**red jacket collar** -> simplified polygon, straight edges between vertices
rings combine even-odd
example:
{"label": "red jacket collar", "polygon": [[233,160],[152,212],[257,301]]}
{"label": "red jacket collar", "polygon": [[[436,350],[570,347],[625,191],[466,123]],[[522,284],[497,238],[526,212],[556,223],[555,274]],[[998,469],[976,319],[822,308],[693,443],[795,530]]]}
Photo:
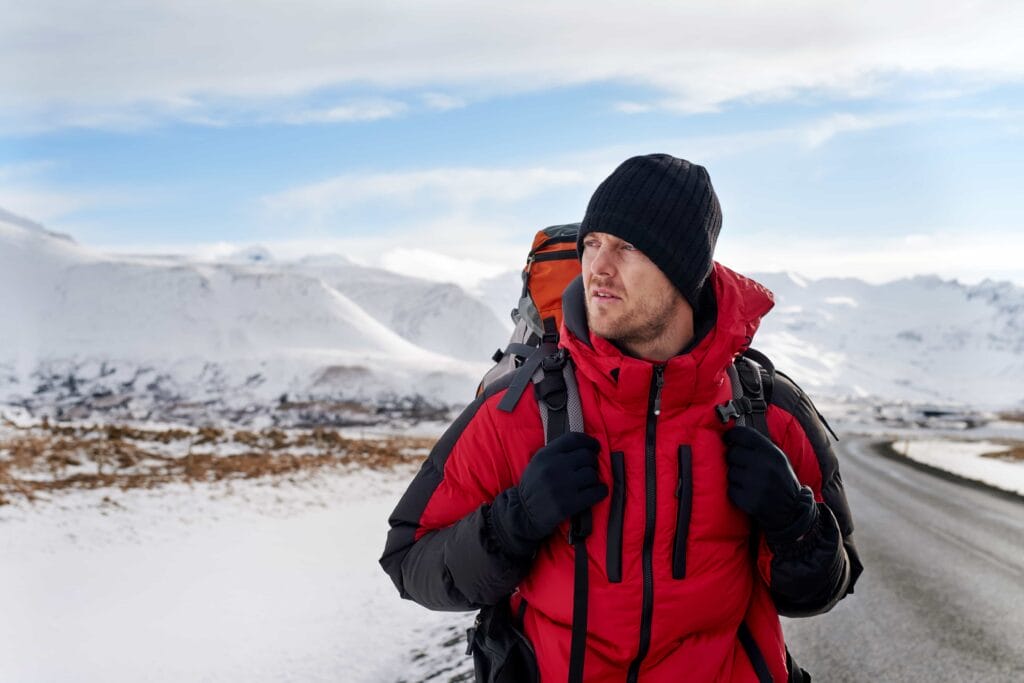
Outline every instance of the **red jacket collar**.
{"label": "red jacket collar", "polygon": [[[714,326],[696,347],[665,362],[665,392],[662,398],[663,409],[693,403],[713,397],[724,380],[724,370],[740,352],[749,346],[762,318],[775,305],[772,293],[762,285],[715,262],[710,278],[717,299],[717,318]],[[654,362],[627,356],[606,339],[589,333],[579,321],[581,316],[578,310],[573,316],[567,310],[561,333],[561,345],[568,349],[579,372],[596,384],[601,392],[618,403],[633,405],[647,405]],[[578,287],[572,301],[566,300],[564,307],[585,305]]]}

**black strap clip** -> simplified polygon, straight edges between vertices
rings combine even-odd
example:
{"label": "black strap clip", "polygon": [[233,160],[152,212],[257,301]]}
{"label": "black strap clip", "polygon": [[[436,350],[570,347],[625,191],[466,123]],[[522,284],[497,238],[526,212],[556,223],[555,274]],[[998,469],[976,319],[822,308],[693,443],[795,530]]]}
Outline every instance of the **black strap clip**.
{"label": "black strap clip", "polygon": [[545,373],[549,373],[553,371],[561,371],[565,366],[567,359],[567,354],[563,348],[558,348],[556,351],[543,357],[541,361],[541,368]]}
{"label": "black strap clip", "polygon": [[753,414],[762,414],[766,412],[767,408],[767,402],[763,399],[751,399],[748,397],[744,396],[739,398],[730,400],[729,402],[716,406],[716,412],[721,422],[726,423],[731,419]]}
{"label": "black strap clip", "polygon": [[566,356],[564,350],[559,349],[557,353],[545,357],[541,362],[541,367],[543,371],[543,378],[535,384],[535,389],[538,399],[543,401],[549,411],[555,412],[564,410],[568,403],[568,393],[566,383],[562,371],[566,363]]}

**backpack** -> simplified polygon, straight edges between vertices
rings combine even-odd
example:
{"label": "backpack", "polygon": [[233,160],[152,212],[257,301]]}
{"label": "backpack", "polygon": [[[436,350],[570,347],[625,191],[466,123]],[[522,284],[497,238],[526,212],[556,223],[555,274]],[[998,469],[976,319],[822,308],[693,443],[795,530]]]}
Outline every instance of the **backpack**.
{"label": "backpack", "polygon": [[[498,349],[492,357],[495,364],[482,378],[476,394],[500,379],[515,373],[497,409],[512,412],[529,384],[533,385],[547,443],[568,431],[584,431],[582,408],[572,364],[567,352],[557,345],[562,316],[562,291],[581,271],[575,244],[580,223],[546,227],[536,234],[522,274],[523,287],[519,302],[511,314],[515,327],[505,350]],[[473,627],[469,629],[467,654],[473,654],[477,680],[493,683],[536,679],[536,667],[532,650],[522,632],[521,615],[517,622],[505,602],[482,608]],[[763,354],[748,347],[727,370],[733,391],[731,400],[715,408],[721,422],[735,420],[737,425],[750,426],[770,438],[766,416],[775,370],[773,363]],[[588,560],[585,540],[593,528],[589,510],[572,517],[568,539],[574,550],[573,614],[570,653],[569,683],[582,683],[587,624]]]}
{"label": "backpack", "polygon": [[522,273],[522,290],[518,304],[511,312],[514,329],[505,350],[498,349],[491,358],[496,363],[482,378],[477,391],[478,396],[491,384],[518,368],[537,348],[547,335],[554,335],[555,342],[562,320],[562,291],[581,271],[576,249],[576,240],[580,223],[546,227],[536,233]]}

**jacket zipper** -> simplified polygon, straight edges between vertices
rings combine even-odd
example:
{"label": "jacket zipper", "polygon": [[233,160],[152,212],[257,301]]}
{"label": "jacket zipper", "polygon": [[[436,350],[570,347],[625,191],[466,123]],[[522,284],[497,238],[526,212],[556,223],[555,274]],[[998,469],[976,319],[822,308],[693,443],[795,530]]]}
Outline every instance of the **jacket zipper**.
{"label": "jacket zipper", "polygon": [[627,678],[627,683],[636,683],[640,666],[649,649],[651,636],[651,625],[653,613],[653,549],[656,514],[656,425],[661,406],[661,396],[664,383],[664,365],[655,365],[653,379],[650,390],[646,427],[645,446],[645,528],[642,552],[643,584],[642,609],[638,654],[630,665]]}

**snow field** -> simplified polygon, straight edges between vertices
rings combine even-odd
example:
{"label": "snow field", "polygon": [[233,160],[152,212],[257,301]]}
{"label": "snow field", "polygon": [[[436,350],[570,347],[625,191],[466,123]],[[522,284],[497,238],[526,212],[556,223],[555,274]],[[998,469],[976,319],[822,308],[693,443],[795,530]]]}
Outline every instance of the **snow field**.
{"label": "snow field", "polygon": [[1008,451],[1011,447],[1002,443],[987,441],[958,441],[927,439],[910,440],[893,442],[892,446],[898,452],[913,460],[924,463],[966,478],[982,482],[997,488],[1017,493],[1024,496],[1024,460],[1008,460],[989,456]]}
{"label": "snow field", "polygon": [[[402,599],[377,563],[387,531],[387,518],[416,470],[414,465],[389,470],[316,470],[278,479],[235,480],[213,484],[173,484],[154,490],[73,490],[56,495],[44,493],[35,505],[20,499],[0,507],[0,593],[0,680],[13,683],[154,681],[255,682],[287,681],[420,682],[439,683],[470,671],[462,636],[473,615],[432,612]],[[895,450],[949,470],[1024,494],[1024,462],[981,457],[1007,448],[996,441],[964,442],[917,438],[894,442]]]}
{"label": "snow field", "polygon": [[5,616],[0,622],[0,680],[18,683],[58,681],[380,681],[421,680],[426,674],[411,663],[413,651],[469,616],[433,613],[402,599],[377,563],[387,530],[387,518],[414,470],[406,468],[397,472],[322,473],[296,483],[246,482],[232,486],[173,486],[157,491],[78,491],[38,505],[0,506],[0,601]]}

